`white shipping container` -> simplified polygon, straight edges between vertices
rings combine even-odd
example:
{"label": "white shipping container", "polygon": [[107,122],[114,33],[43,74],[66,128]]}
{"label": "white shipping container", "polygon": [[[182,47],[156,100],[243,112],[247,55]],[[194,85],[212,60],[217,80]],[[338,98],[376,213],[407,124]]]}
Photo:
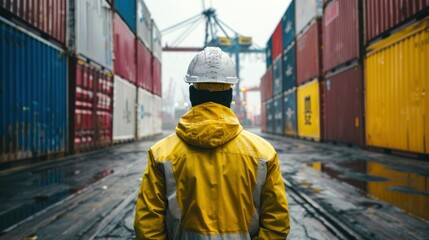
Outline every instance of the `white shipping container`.
{"label": "white shipping container", "polygon": [[295,16],[296,24],[295,22],[296,32],[296,36],[298,36],[310,23],[314,19],[323,15],[323,0],[299,0],[295,1]]}
{"label": "white shipping container", "polygon": [[162,54],[162,46],[161,35],[160,31],[153,20],[152,21],[152,50],[153,56],[157,58],[160,61],[158,62],[162,62],[161,58]]}
{"label": "white shipping container", "polygon": [[138,95],[137,118],[137,137],[138,139],[142,139],[142,138],[154,135],[155,133],[153,123],[154,125],[153,116],[154,118],[153,109],[153,94],[141,88],[138,88]]}
{"label": "white shipping container", "polygon": [[160,96],[154,95],[153,96],[153,124],[154,134],[161,134],[162,132],[162,99]]}
{"label": "white shipping container", "polygon": [[69,47],[74,50],[77,54],[85,57],[110,70],[113,69],[113,20],[112,10],[109,4],[104,0],[70,0],[70,16],[68,25],[70,30],[69,37]]}
{"label": "white shipping container", "polygon": [[131,140],[135,138],[136,128],[136,94],[137,90],[135,86],[127,81],[116,75],[115,74],[114,81],[114,94],[113,117],[113,141],[116,142],[123,140]]}
{"label": "white shipping container", "polygon": [[143,0],[138,0],[137,3],[137,34],[138,38],[142,41],[147,48],[152,51],[151,44],[152,36],[152,32],[151,23],[152,25],[151,15],[149,10],[145,4]]}

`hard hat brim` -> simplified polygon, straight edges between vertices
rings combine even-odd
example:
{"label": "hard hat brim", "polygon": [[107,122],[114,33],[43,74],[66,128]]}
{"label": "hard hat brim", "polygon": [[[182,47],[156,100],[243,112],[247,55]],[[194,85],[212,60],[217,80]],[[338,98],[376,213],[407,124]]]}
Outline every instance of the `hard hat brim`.
{"label": "hard hat brim", "polygon": [[225,77],[213,79],[214,78],[207,78],[207,79],[196,76],[192,76],[188,74],[186,74],[184,79],[186,83],[221,83],[230,84],[234,84],[238,82],[238,78],[236,77]]}

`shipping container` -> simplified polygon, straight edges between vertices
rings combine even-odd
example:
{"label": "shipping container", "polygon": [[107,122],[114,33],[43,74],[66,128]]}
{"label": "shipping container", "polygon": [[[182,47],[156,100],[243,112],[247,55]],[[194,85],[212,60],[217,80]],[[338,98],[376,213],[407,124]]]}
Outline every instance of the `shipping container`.
{"label": "shipping container", "polygon": [[266,132],[269,133],[274,133],[274,103],[273,98],[271,98],[266,101],[266,109],[267,119],[266,124],[267,122],[267,127]]}
{"label": "shipping container", "polygon": [[161,134],[162,132],[162,100],[160,96],[154,95],[152,96],[153,100],[153,108],[152,112],[153,116],[152,120],[153,122],[153,128],[154,134]]}
{"label": "shipping container", "polygon": [[266,45],[266,68],[268,69],[272,64],[272,38],[270,38]]}
{"label": "shipping container", "polygon": [[322,134],[321,127],[323,126],[321,122],[321,118],[322,106],[321,101],[322,97],[321,90],[323,88],[317,79],[316,79],[306,84],[298,87],[297,94],[297,108],[298,130],[298,135],[299,137],[316,141],[321,141],[322,139],[321,132]]}
{"label": "shipping container", "polygon": [[267,110],[266,112],[267,105],[265,101],[261,103],[261,130],[262,132],[266,132],[267,130]]}
{"label": "shipping container", "polygon": [[162,87],[161,64],[156,58],[152,57],[152,73],[153,89],[153,93],[159,96],[162,96]]}
{"label": "shipping container", "polygon": [[272,59],[273,63],[279,58],[281,58],[281,56],[283,48],[283,25],[281,20],[276,27],[272,35],[272,41],[271,39],[272,47],[272,52],[271,50],[272,55]]}
{"label": "shipping container", "polygon": [[152,23],[151,14],[144,1],[142,0],[137,0],[137,36],[150,51],[151,49],[152,33],[152,29],[151,25]]}
{"label": "shipping container", "polygon": [[69,50],[73,51],[78,55],[86,58],[110,70],[113,70],[113,32],[112,13],[111,6],[104,0],[70,0],[69,13],[70,19],[68,27],[69,31],[69,35],[68,44]]}
{"label": "shipping container", "polygon": [[282,93],[283,87],[283,70],[282,66],[283,58],[281,57],[274,61],[273,66],[273,85],[272,83],[273,89],[273,95],[276,95]]}
{"label": "shipping container", "polygon": [[13,161],[26,158],[36,158],[65,153],[67,146],[67,60],[64,50],[57,47],[22,28],[0,17],[0,84],[2,89],[0,96],[0,161]]}
{"label": "shipping container", "polygon": [[296,85],[296,49],[295,44],[293,41],[292,44],[284,50],[283,57],[283,68],[282,72],[283,84],[283,91],[285,91],[294,88]]}
{"label": "shipping container", "polygon": [[135,86],[117,75],[115,75],[114,80],[114,93],[113,116],[113,142],[119,142],[133,140],[135,139],[136,131],[136,106],[137,100],[136,98],[137,90]]}
{"label": "shipping container", "polygon": [[136,16],[137,12],[136,5],[136,0],[113,0],[115,8],[116,11],[126,24],[131,30],[135,35],[136,32],[136,24],[137,20]]}
{"label": "shipping container", "polygon": [[322,16],[323,12],[323,4],[322,0],[297,0],[295,4],[295,24],[296,34],[297,36],[304,32],[306,27],[308,27],[313,20]]}
{"label": "shipping container", "polygon": [[111,72],[102,69],[97,66],[86,63],[80,59],[70,58],[69,61],[69,116],[74,116],[69,119],[69,125],[70,133],[69,148],[71,152],[79,152],[107,146],[111,144],[112,130],[113,90],[113,80]]}
{"label": "shipping container", "polygon": [[263,76],[262,76],[260,85],[261,93],[261,101],[263,102],[267,100],[268,99],[273,97],[273,68],[271,65],[270,69],[269,67]]}
{"label": "shipping container", "polygon": [[359,57],[358,32],[359,32],[358,9],[358,0],[334,0],[326,7],[323,18],[322,30],[323,34],[323,63],[324,73],[342,64],[346,63]]}
{"label": "shipping container", "polygon": [[155,116],[153,112],[153,94],[148,91],[141,88],[138,88],[138,95],[137,118],[137,139],[141,139],[154,135],[154,127],[153,125]]}
{"label": "shipping container", "polygon": [[429,0],[404,0],[388,1],[368,0],[364,0],[365,29],[365,38],[367,43],[379,37],[385,37],[388,33],[390,31],[417,15],[428,15]]}
{"label": "shipping container", "polygon": [[274,133],[276,134],[283,135],[284,131],[283,114],[283,94],[279,94],[274,97]]}
{"label": "shipping container", "polygon": [[19,18],[18,22],[23,22],[26,26],[33,27],[39,31],[43,32],[42,36],[48,39],[54,39],[64,46],[66,41],[66,17],[67,0],[31,0],[33,1],[25,0],[0,0],[0,5],[3,17],[16,20],[15,16]]}
{"label": "shipping container", "polygon": [[363,120],[363,87],[362,68],[358,65],[353,66],[332,74],[326,75],[325,88],[324,94],[325,98],[324,125],[324,139],[330,141],[335,141],[353,144],[363,146],[364,135],[362,122]]}
{"label": "shipping container", "polygon": [[116,74],[129,81],[134,84],[136,84],[136,40],[134,35],[121,18],[115,12],[114,17],[114,50],[115,57],[114,66],[115,74]]}
{"label": "shipping container", "polygon": [[300,85],[314,78],[319,77],[322,73],[322,52],[321,25],[320,21],[314,21],[309,29],[299,37],[298,36],[297,43],[296,61],[297,67],[297,84]]}
{"label": "shipping container", "polygon": [[429,97],[427,93],[429,86],[428,78],[429,74],[429,17],[419,22],[414,24],[367,48],[367,55],[365,61],[366,111],[366,144],[372,146],[421,153],[429,153],[429,130],[428,126],[429,104]]}
{"label": "shipping container", "polygon": [[283,31],[283,38],[282,36],[283,44],[283,50],[287,48],[289,45],[295,41],[295,0],[292,0],[284,15],[282,19]]}
{"label": "shipping container", "polygon": [[152,44],[151,42],[152,49],[152,53],[154,57],[158,59],[159,62],[162,62],[162,38],[161,33],[156,24],[154,20],[152,20]]}
{"label": "shipping container", "polygon": [[142,88],[149,91],[149,92],[153,92],[152,67],[152,56],[149,50],[139,41],[137,41],[137,85]]}
{"label": "shipping container", "polygon": [[297,136],[297,114],[296,93],[296,89],[294,88],[284,92],[283,104],[284,124],[284,134],[287,136]]}

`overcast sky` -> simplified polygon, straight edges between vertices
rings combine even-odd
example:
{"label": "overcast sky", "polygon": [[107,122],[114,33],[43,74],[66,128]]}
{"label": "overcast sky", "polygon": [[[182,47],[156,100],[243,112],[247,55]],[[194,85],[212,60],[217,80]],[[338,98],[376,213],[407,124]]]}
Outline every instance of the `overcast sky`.
{"label": "overcast sky", "polygon": [[[242,35],[253,37],[253,41],[261,47],[265,47],[267,40],[280,20],[289,4],[291,0],[272,0],[260,1],[238,0],[204,0],[206,8],[213,7],[217,13],[217,17]],[[146,0],[145,2],[149,9],[160,30],[162,30],[184,20],[201,13],[203,10],[203,0],[182,0],[178,1],[168,0]],[[176,100],[182,99],[182,89],[187,92],[188,85],[183,81],[188,65],[195,53],[178,53],[164,52],[162,58],[162,64],[163,92],[166,93],[170,80],[176,81],[175,85],[176,93]],[[255,55],[242,55],[240,61],[241,70],[240,72],[241,82],[240,86],[245,86],[250,87],[259,85],[260,78],[266,70],[265,59],[262,54],[259,57]],[[184,46],[199,47],[203,45],[204,37],[204,25],[202,20],[201,23],[179,46]],[[163,46],[167,43],[171,45],[185,28],[176,32],[163,36]],[[249,108],[255,108],[259,101],[259,94],[248,94],[248,98],[255,100],[249,104]]]}

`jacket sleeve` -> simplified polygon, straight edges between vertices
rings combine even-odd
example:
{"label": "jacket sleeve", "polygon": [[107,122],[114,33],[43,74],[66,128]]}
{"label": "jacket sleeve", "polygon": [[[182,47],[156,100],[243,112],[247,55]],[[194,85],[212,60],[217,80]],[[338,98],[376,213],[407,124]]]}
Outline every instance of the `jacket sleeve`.
{"label": "jacket sleeve", "polygon": [[277,154],[275,154],[274,158],[267,163],[267,176],[266,181],[261,193],[260,223],[260,228],[258,236],[253,239],[286,239],[290,229],[290,223],[287,198],[286,200],[285,186],[282,178]]}
{"label": "jacket sleeve", "polygon": [[148,157],[148,164],[145,172],[144,173],[141,185],[139,189],[136,206],[136,210],[134,224],[134,228],[136,235],[136,239],[166,239],[167,234],[164,220],[167,207],[167,201],[165,197],[165,187],[163,173],[163,169],[155,161],[152,152],[149,150]]}

